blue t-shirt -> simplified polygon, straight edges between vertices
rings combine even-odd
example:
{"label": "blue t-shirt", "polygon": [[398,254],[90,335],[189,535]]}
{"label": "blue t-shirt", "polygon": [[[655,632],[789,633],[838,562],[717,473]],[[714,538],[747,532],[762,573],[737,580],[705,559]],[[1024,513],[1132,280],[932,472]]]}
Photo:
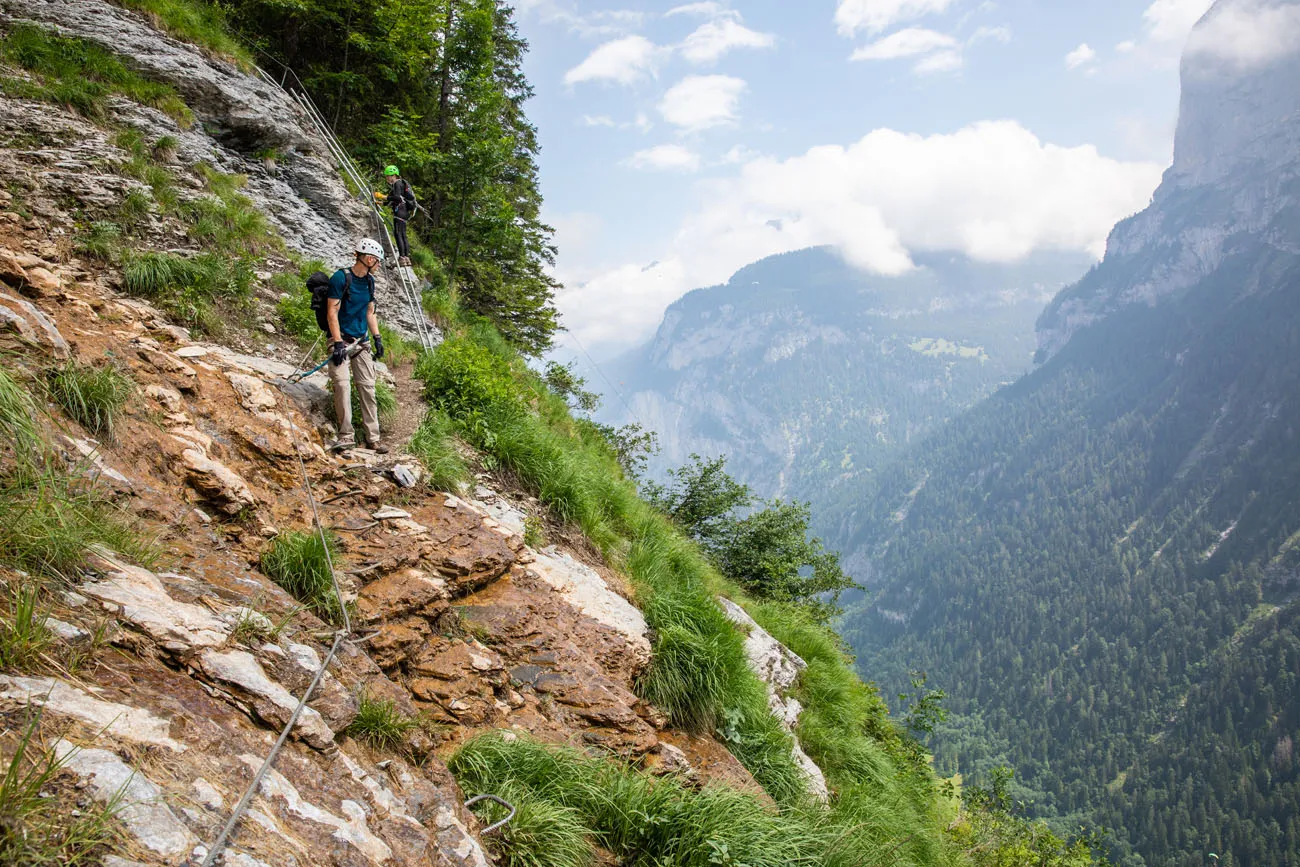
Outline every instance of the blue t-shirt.
{"label": "blue t-shirt", "polygon": [[[346,339],[362,339],[368,334],[367,318],[367,310],[375,295],[373,274],[358,278],[353,272],[347,299],[339,306],[338,319],[341,335]],[[344,269],[340,269],[331,278],[327,298],[336,300],[343,299],[346,278]]]}

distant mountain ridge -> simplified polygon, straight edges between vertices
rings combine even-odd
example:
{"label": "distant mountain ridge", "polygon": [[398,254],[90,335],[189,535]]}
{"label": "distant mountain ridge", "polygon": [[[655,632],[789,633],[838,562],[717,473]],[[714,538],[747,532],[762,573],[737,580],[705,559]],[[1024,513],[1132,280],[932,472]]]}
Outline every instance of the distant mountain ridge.
{"label": "distant mountain ridge", "polygon": [[660,433],[663,449],[654,470],[683,463],[692,452],[730,455],[729,469],[764,494],[811,499],[819,516],[831,513],[831,496],[846,496],[888,456],[1029,367],[1033,350],[1032,322],[1055,291],[1087,270],[1092,260],[1081,253],[1042,253],[1016,264],[979,263],[954,253],[917,255],[915,271],[894,278],[870,274],[848,265],[830,248],[814,248],[768,258],[739,270],[726,284],[692,292],[670,306],[653,340],[610,365],[631,410],[614,401],[606,406],[620,422],[633,418]]}
{"label": "distant mountain ridge", "polygon": [[1068,823],[1098,822],[1116,831],[1118,856],[1127,864],[1203,865],[1212,851],[1222,864],[1296,865],[1300,859],[1300,549],[1300,148],[1300,38],[1271,55],[1242,56],[1243,36],[1290,20],[1300,34],[1299,0],[1219,0],[1194,31],[1183,65],[1184,90],[1174,161],[1150,207],[1116,226],[1103,262],[1055,299],[1038,322],[1039,368],[944,427],[901,462],[880,472],[875,494],[851,530],[850,558],[868,565],[872,595],[849,611],[842,626],[864,672],[890,691],[918,668],[947,693],[953,717],[932,744],[940,772],[977,772],[1003,762],[1014,764],[1035,807]]}

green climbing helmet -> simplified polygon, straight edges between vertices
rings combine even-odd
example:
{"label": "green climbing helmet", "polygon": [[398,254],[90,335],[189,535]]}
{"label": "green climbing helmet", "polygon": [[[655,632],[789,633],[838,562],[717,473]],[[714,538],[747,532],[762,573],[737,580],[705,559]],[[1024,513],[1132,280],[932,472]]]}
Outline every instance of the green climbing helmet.
{"label": "green climbing helmet", "polygon": [[400,175],[398,167],[394,165],[390,165],[384,168],[384,176],[396,176]]}

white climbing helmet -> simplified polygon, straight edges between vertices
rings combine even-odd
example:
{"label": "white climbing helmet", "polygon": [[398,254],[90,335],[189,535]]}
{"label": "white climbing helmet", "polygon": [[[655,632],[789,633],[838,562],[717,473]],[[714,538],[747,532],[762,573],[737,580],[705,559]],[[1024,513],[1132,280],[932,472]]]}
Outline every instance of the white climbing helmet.
{"label": "white climbing helmet", "polygon": [[364,238],[359,240],[356,246],[355,252],[360,255],[373,255],[382,262],[385,257],[383,247],[375,240],[368,238]]}

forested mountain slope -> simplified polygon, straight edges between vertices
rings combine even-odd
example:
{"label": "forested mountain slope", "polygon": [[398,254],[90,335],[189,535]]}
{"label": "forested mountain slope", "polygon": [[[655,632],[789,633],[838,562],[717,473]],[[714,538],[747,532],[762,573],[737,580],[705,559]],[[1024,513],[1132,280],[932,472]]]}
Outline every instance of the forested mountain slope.
{"label": "forested mountain slope", "polygon": [[654,339],[612,365],[630,405],[610,401],[609,409],[658,432],[663,449],[652,471],[682,464],[692,453],[728,455],[730,470],[763,494],[810,500],[822,522],[818,530],[833,539],[861,497],[861,488],[876,468],[944,420],[1022,374],[1032,362],[1033,322],[1053,293],[1086,271],[1091,260],[1081,253],[1041,253],[1015,264],[981,263],[958,254],[939,253],[916,256],[917,269],[899,276],[876,275],[852,267],[829,248],[814,248],[767,258],[741,269],[725,284],[692,292],[670,306]]}
{"label": "forested mountain slope", "polygon": [[1101,821],[1114,830],[1121,850],[1154,864],[1203,864],[1211,851],[1224,863],[1295,864],[1300,856],[1297,799],[1297,587],[1300,559],[1300,193],[1300,58],[1293,44],[1241,54],[1240,33],[1296,19],[1300,3],[1220,0],[1193,33],[1183,64],[1184,95],[1173,165],[1148,210],[1115,227],[1105,261],[1055,301],[1039,322],[1041,368],[944,428],[909,462],[889,469],[853,544],[871,564],[872,597],[849,612],[843,625],[864,672],[892,688],[917,668],[948,693],[954,715],[934,746],[941,771],[971,771],[1004,761],[1014,764],[1044,813]]}

